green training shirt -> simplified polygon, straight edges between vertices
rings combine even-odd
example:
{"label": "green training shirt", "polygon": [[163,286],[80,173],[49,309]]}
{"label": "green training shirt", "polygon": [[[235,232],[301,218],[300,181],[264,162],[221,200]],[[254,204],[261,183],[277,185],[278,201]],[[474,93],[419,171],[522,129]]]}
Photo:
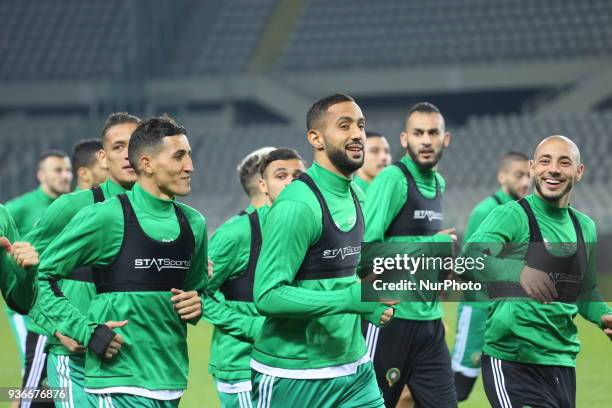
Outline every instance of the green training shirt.
{"label": "green training shirt", "polygon": [[[327,368],[328,378],[347,374],[337,372],[350,365],[351,370],[367,358],[365,341],[361,333],[359,312],[361,291],[357,276],[316,280],[295,280],[296,275],[310,247],[318,241],[322,232],[322,210],[314,193],[304,182],[296,180],[285,188],[274,203],[266,219],[262,233],[263,243],[255,275],[254,298],[257,309],[266,317],[261,334],[255,341],[251,365],[255,370],[267,374],[290,378],[321,378],[322,369]],[[363,192],[349,179],[337,175],[325,169],[315,162],[307,171],[320,190],[329,208],[333,221],[343,231],[350,231],[357,221],[356,208],[349,187],[353,188],[359,200],[363,201]],[[366,313],[374,313],[381,306],[377,303],[370,303]]]}
{"label": "green training shirt", "polygon": [[[47,248],[76,214],[82,209],[94,203],[94,197],[91,189],[79,190],[69,194],[62,195],[49,206],[41,216],[39,221],[25,239],[32,244],[43,257]],[[63,279],[57,283],[66,297],[82,314],[86,316],[91,301],[96,293],[94,283]],[[47,343],[50,351],[60,355],[70,355],[69,351],[54,337],[55,329],[50,321],[41,318],[38,308],[47,309],[48,305],[41,304],[40,297],[30,314],[28,330],[48,335],[49,339]],[[109,198],[125,192],[123,188],[109,179],[100,186],[105,198]],[[41,321],[35,321],[37,317]]]}
{"label": "green training shirt", "polygon": [[[251,255],[250,251],[251,241],[251,229],[248,215],[242,215],[230,219],[219,227],[210,239],[209,248],[209,256],[214,264],[214,273],[207,287],[207,292],[215,292],[215,298],[221,300],[217,306],[211,302],[205,304],[204,318],[215,325],[211,345],[211,352],[209,358],[209,372],[217,379],[223,381],[250,380],[251,376],[250,359],[253,343],[260,330],[265,318],[261,316],[255,307],[254,303],[249,302],[228,300],[223,301],[223,296],[218,290],[227,280],[239,277],[246,269]],[[269,211],[270,207],[264,206],[257,210],[260,227],[262,226]],[[225,310],[226,306],[232,310],[227,320]]]}
{"label": "green training shirt", "polygon": [[[499,204],[491,195],[478,203],[470,213],[464,235],[464,241],[465,243],[477,229],[487,216],[497,207],[514,200],[511,196],[504,192],[504,190],[500,188],[493,195],[500,200],[501,204]],[[465,301],[470,302],[470,306],[482,308],[484,309],[488,306],[488,302],[477,302],[477,297],[466,294]]]}
{"label": "green training shirt", "polygon": [[[431,253],[424,255],[435,256],[451,256],[452,252],[451,240],[449,235],[413,236],[395,236],[386,238],[385,233],[406,202],[408,187],[406,178],[401,169],[394,165],[390,165],[379,173],[370,185],[367,193],[364,210],[366,228],[364,242],[438,243],[431,249]],[[433,199],[436,195],[436,177],[442,194],[445,189],[445,180],[436,170],[423,170],[413,161],[408,156],[404,156],[400,161],[405,164],[412,176],[420,193],[427,199]],[[442,317],[443,313],[439,300],[431,301],[422,301],[402,302],[396,306],[394,318],[413,320],[434,320]],[[448,247],[440,243],[449,243]]]}
{"label": "green training shirt", "polygon": [[[36,293],[36,287],[35,283],[36,273],[36,268],[29,268],[23,269],[18,266],[4,248],[0,246],[0,290],[6,302],[18,312],[25,312],[32,307]],[[8,239],[11,244],[19,240],[19,234],[15,224],[6,208],[0,204],[0,237],[4,237]]]}
{"label": "green training shirt", "polygon": [[43,213],[51,204],[56,199],[49,196],[43,191],[42,187],[38,187],[38,188],[13,199],[5,203],[6,208],[9,212],[14,220],[18,230],[21,236],[28,234]]}
{"label": "green training shirt", "polygon": [[[575,304],[556,302],[545,304],[526,298],[507,298],[493,300],[490,304],[483,352],[496,358],[523,363],[566,366],[573,367],[580,347],[573,319],[578,312],[586,319],[599,325],[601,316],[612,311],[606,303],[592,299],[601,299],[597,293],[595,262],[593,251],[597,240],[595,223],[588,216],[572,208],[582,230],[587,250],[588,264],[583,283],[581,297],[590,301],[579,301]],[[515,245],[504,251],[504,258],[497,257],[506,243],[529,243],[529,227],[527,215],[518,202],[513,201],[494,209],[468,241],[464,249],[464,255],[475,257],[482,254],[482,246],[474,243],[486,243],[491,255],[486,257],[482,276],[474,275],[475,280],[486,282],[501,281],[519,283],[528,245]],[[535,215],[545,241],[552,243],[576,243],[577,236],[567,208],[556,208],[533,193],[526,197]],[[570,249],[565,245],[551,245],[550,250],[553,256],[568,256],[575,252],[575,245]]]}
{"label": "green training shirt", "polygon": [[[113,329],[123,336],[125,341],[118,355],[109,360],[99,358],[91,351],[87,351],[85,388],[100,389],[110,387],[141,387],[151,390],[184,390],[187,386],[188,364],[186,324],[180,319],[170,299],[174,295],[170,292],[113,292],[96,295],[92,301],[86,317],[65,297],[56,297],[48,279],[60,279],[68,277],[77,266],[88,265],[99,267],[110,265],[119,252],[122,245],[124,230],[123,211],[119,200],[114,196],[104,202],[89,206],[78,212],[66,227],[47,249],[39,270],[39,295],[46,306],[42,313],[53,322],[61,333],[87,345],[95,327],[107,321],[130,321],[125,327]],[[165,242],[173,241],[179,236],[180,228],[172,201],[155,198],[136,183],[132,191],[126,193],[144,232],[154,240]],[[177,203],[183,211],[195,237],[195,251],[186,277],[184,290],[203,290],[207,282],[207,240],[205,220],[198,211],[182,203]]]}
{"label": "green training shirt", "polygon": [[367,193],[368,188],[370,184],[371,183],[369,183],[360,177],[356,174],[355,174],[353,178],[353,181],[361,188],[364,193]]}

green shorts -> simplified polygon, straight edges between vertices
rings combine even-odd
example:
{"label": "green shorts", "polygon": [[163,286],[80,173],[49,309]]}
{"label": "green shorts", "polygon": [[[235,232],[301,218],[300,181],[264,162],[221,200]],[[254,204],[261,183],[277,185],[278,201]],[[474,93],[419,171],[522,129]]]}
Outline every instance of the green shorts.
{"label": "green shorts", "polygon": [[220,408],[253,408],[252,400],[252,396],[251,392],[252,388],[251,380],[225,381],[215,379],[218,394],[220,401]]}
{"label": "green shorts", "polygon": [[178,408],[180,399],[170,400],[159,400],[128,394],[112,394],[88,394],[89,404],[84,407],[113,408]]}
{"label": "green shorts", "polygon": [[465,376],[474,378],[478,376],[480,371],[482,350],[484,345],[486,322],[488,313],[486,303],[477,302],[479,303],[460,303],[458,307],[458,313],[455,342],[452,354],[452,367],[453,371],[461,373]]}
{"label": "green shorts", "polygon": [[377,383],[372,363],[368,362],[358,366],[356,373],[344,376],[326,379],[291,379],[271,376],[254,371],[253,392],[253,407],[262,408],[285,408],[291,406],[296,406],[296,400],[301,407],[334,408],[384,408],[384,403],[381,392]]}
{"label": "green shorts", "polygon": [[60,355],[49,352],[47,360],[47,379],[49,388],[66,388],[66,397],[61,400],[56,400],[55,405],[62,408],[67,407],[71,408],[76,407],[86,407],[88,403],[88,396],[84,389],[85,373],[85,356],[71,355]]}

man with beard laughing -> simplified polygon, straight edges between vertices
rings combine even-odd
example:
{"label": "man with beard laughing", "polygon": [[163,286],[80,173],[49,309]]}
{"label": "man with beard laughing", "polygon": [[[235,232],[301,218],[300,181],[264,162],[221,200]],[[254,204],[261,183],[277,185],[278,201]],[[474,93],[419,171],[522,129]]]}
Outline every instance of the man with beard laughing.
{"label": "man with beard laughing", "polygon": [[569,205],[571,191],[575,183],[581,180],[584,170],[578,147],[567,137],[555,135],[544,139],[536,148],[530,166],[530,174],[536,191],[517,202],[513,201],[492,211],[466,244],[464,254],[468,256],[480,256],[485,248],[491,254],[485,258],[485,267],[482,272],[468,271],[472,278],[489,284],[489,291],[493,299],[489,307],[482,361],[483,381],[487,397],[493,407],[546,406],[564,408],[575,408],[576,384],[575,365],[580,346],[573,320],[577,313],[600,327],[607,336],[612,338],[612,308],[602,301],[597,289],[595,257],[596,227],[592,219]]}
{"label": "man with beard laughing", "polygon": [[[405,131],[400,134],[401,145],[406,149],[406,155],[399,161],[382,171],[374,180],[367,193],[364,213],[366,225],[365,242],[395,242],[410,243],[415,247],[425,244],[429,247],[424,256],[452,256],[452,243],[457,240],[453,229],[443,229],[442,198],[445,188],[445,180],[435,169],[445,149],[450,144],[450,135],[445,129],[444,119],[438,108],[426,101],[412,107],[407,115]],[[449,352],[444,339],[444,327],[442,321],[442,310],[436,295],[433,299],[431,293],[422,293],[418,290],[413,292],[414,301],[400,303],[396,308],[394,319],[383,331],[370,324],[364,330],[369,354],[374,363],[378,382],[383,394],[386,407],[395,407],[405,386],[409,388],[417,407],[449,408],[457,405]],[[433,278],[437,279],[438,271],[425,271],[417,270],[414,277],[421,280]]]}

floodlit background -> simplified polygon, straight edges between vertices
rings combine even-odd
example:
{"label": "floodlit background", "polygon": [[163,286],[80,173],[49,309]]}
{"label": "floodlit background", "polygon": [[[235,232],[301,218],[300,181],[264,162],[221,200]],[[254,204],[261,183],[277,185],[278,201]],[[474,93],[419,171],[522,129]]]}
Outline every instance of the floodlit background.
{"label": "floodlit background", "polygon": [[[572,198],[572,204],[596,220],[601,241],[612,243],[611,179],[612,79],[612,2],[608,0],[99,0],[0,0],[0,203],[34,188],[37,154],[51,147],[69,150],[77,139],[98,137],[105,116],[121,109],[143,117],[168,113],[188,128],[194,158],[193,195],[186,200],[206,215],[211,232],[228,217],[245,207],[247,200],[239,186],[234,167],[250,151],[263,146],[295,147],[308,159],[313,158],[305,138],[305,112],[316,99],[339,90],[353,95],[365,113],[368,129],[381,131],[390,141],[396,160],[403,154],[398,140],[407,110],[415,102],[427,100],[441,108],[453,137],[439,168],[447,180],[446,224],[462,231],[472,205],[494,191],[497,160],[506,150],[518,150],[530,154],[539,140],[553,134],[563,134],[578,142],[587,171]],[[596,329],[580,322],[583,349],[578,362],[578,407],[601,407],[609,405],[605,390],[611,343]],[[203,323],[190,331],[191,383],[181,406],[216,406],[216,397],[206,370],[210,327]],[[15,346],[4,319],[0,316],[0,387],[19,385],[19,367]],[[487,407],[480,384],[473,396],[463,407]],[[456,306],[448,304],[446,320],[452,338]]]}

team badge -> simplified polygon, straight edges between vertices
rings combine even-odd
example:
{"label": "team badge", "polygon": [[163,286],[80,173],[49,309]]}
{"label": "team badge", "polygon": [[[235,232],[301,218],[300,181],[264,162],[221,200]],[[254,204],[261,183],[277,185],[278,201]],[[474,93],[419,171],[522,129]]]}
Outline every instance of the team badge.
{"label": "team badge", "polygon": [[391,387],[399,380],[400,376],[400,370],[396,368],[390,368],[386,373],[386,379],[389,385],[389,387]]}

